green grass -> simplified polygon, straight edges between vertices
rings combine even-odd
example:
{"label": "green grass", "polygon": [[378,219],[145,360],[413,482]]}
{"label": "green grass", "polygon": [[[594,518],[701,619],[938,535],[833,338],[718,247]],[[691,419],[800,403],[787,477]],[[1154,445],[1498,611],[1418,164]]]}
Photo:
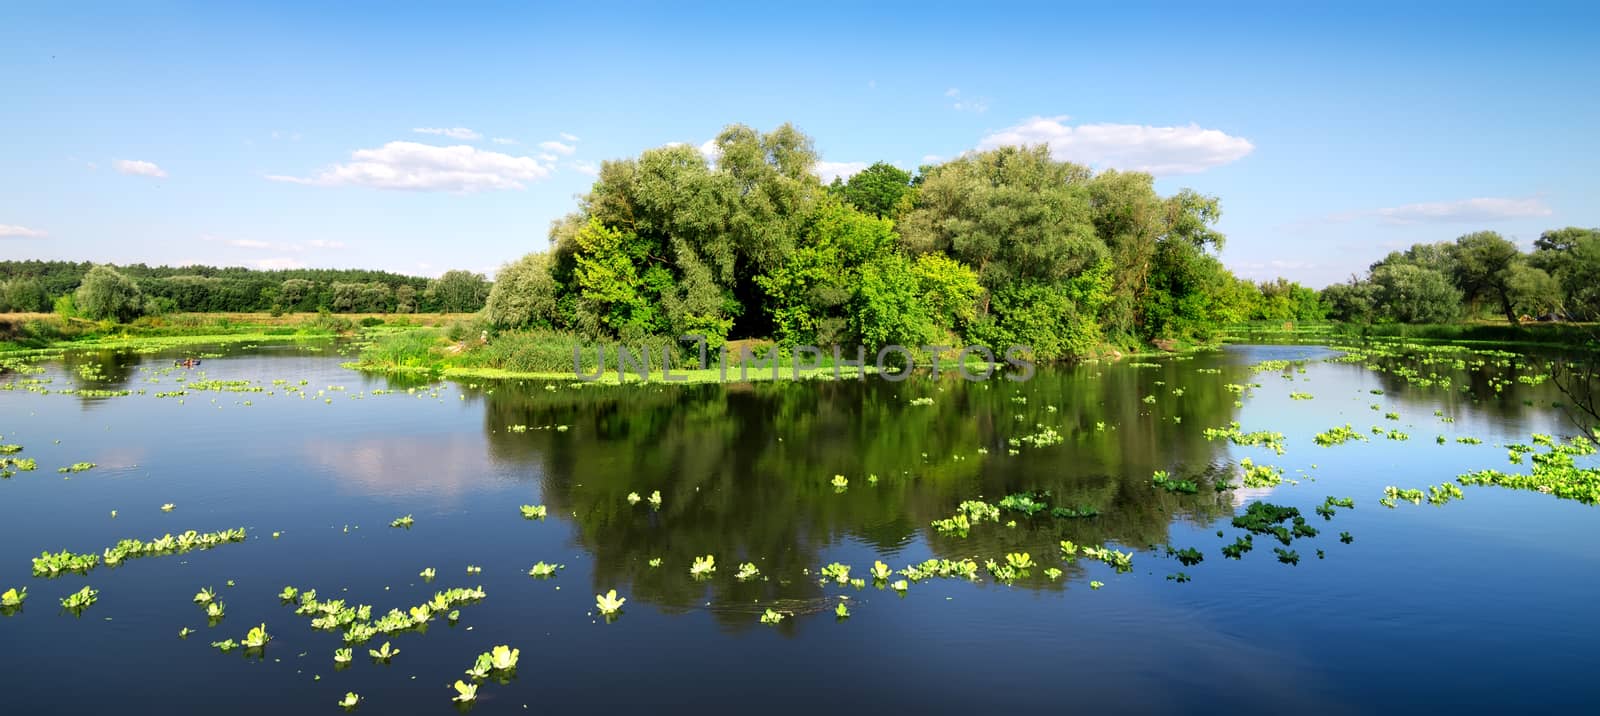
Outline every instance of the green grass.
{"label": "green grass", "polygon": [[1339,340],[1382,338],[1394,338],[1412,341],[1457,343],[1461,344],[1579,346],[1591,344],[1600,334],[1600,328],[1593,324],[1532,322],[1515,325],[1503,322],[1440,324],[1389,324],[1321,323],[1295,324],[1286,330],[1282,324],[1259,322],[1230,327],[1227,332],[1227,342],[1325,342]]}

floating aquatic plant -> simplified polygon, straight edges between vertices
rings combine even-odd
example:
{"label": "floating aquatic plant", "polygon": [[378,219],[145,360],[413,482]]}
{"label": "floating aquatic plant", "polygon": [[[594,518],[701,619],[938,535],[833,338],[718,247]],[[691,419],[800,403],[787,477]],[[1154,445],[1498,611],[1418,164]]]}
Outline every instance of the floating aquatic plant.
{"label": "floating aquatic plant", "polygon": [[175,508],[175,504],[171,503],[165,503],[160,507],[161,511],[166,512],[172,512]]}
{"label": "floating aquatic plant", "polygon": [[557,570],[563,568],[563,565],[557,564],[553,564],[540,561],[532,566],[528,573],[531,576],[538,578],[548,578],[554,576]]}
{"label": "floating aquatic plant", "polygon": [[626,598],[618,597],[615,588],[602,595],[596,595],[596,605],[597,609],[602,615],[610,616],[618,613],[626,601]]}
{"label": "floating aquatic plant", "polygon": [[1314,443],[1320,446],[1327,447],[1341,444],[1353,440],[1367,440],[1350,425],[1346,425],[1333,428],[1315,435],[1313,439]]}
{"label": "floating aquatic plant", "polygon": [[408,529],[414,525],[414,517],[410,514],[408,514],[391,521],[390,526],[394,528],[401,528]]}
{"label": "floating aquatic plant", "polygon": [[1179,550],[1174,550],[1169,547],[1168,554],[1177,558],[1180,563],[1185,566],[1191,566],[1204,560],[1203,554],[1198,550],[1194,548],[1186,548]]}
{"label": "floating aquatic plant", "polygon": [[1004,556],[1008,565],[1017,570],[1022,570],[1031,568],[1036,566],[1029,553],[1024,552],[1020,553],[1009,553]]}
{"label": "floating aquatic plant", "polygon": [[97,601],[98,591],[88,586],[84,586],[83,588],[61,599],[60,602],[63,607],[70,611],[81,611]]}
{"label": "floating aquatic plant", "polygon": [[1531,490],[1586,504],[1600,504],[1600,467],[1578,467],[1574,457],[1594,455],[1597,449],[1594,441],[1579,435],[1559,445],[1547,436],[1536,435],[1534,442],[1548,449],[1544,452],[1535,452],[1532,446],[1512,446],[1526,450],[1513,450],[1513,462],[1520,463],[1522,454],[1531,455],[1532,469],[1530,474],[1512,474],[1490,469],[1458,476],[1457,481],[1464,485],[1500,486],[1514,489]]}
{"label": "floating aquatic plant", "polygon": [[68,551],[57,553],[42,552],[41,556],[32,560],[34,577],[54,577],[64,572],[86,573],[98,565],[103,556],[107,565],[114,565],[127,558],[153,556],[184,553],[196,549],[207,549],[224,544],[243,541],[246,536],[245,529],[236,529],[202,534],[191,530],[176,536],[168,534],[147,542],[135,539],[126,539],[103,551],[102,555],[90,554],[74,554]]}
{"label": "floating aquatic plant", "polygon": [[905,592],[909,586],[906,580],[902,579],[903,580],[898,580],[889,584],[890,588],[898,592]]}
{"label": "floating aquatic plant", "polygon": [[457,693],[451,700],[462,703],[473,702],[476,698],[478,689],[478,685],[465,683],[459,679],[454,683],[453,687]]}
{"label": "floating aquatic plant", "polygon": [[841,619],[849,618],[850,612],[845,603],[841,600],[836,606],[835,610],[836,618]]}
{"label": "floating aquatic plant", "polygon": [[831,483],[836,492],[842,492],[848,488],[848,479],[843,475],[837,475],[837,474],[832,477]]}
{"label": "floating aquatic plant", "polygon": [[542,520],[546,518],[547,514],[547,508],[543,505],[523,505],[519,507],[522,517],[529,520]]}
{"label": "floating aquatic plant", "polygon": [[637,492],[630,492],[626,497],[627,502],[630,504],[635,504],[639,503],[642,499]]}
{"label": "floating aquatic plant", "polygon": [[1238,446],[1259,446],[1271,449],[1277,454],[1282,455],[1285,451],[1284,445],[1285,437],[1283,433],[1272,431],[1258,431],[1246,433],[1241,430],[1240,425],[1237,421],[1232,421],[1227,428],[1208,428],[1203,431],[1204,436],[1207,440],[1226,439]]}
{"label": "floating aquatic plant", "polygon": [[369,656],[374,659],[387,664],[392,658],[400,653],[400,650],[391,648],[390,642],[385,641],[379,649],[369,649]]}
{"label": "floating aquatic plant", "polygon": [[196,604],[205,605],[211,603],[215,598],[215,592],[211,587],[207,587],[200,590],[192,599]]}
{"label": "floating aquatic plant", "polygon": [[1104,585],[1104,583],[1099,581],[1094,581],[1092,580],[1089,584],[1090,588],[1094,590],[1100,590]]}
{"label": "floating aquatic plant", "polygon": [[361,700],[360,695],[355,692],[347,692],[343,699],[340,700],[337,705],[348,711],[356,708],[359,704]]}
{"label": "floating aquatic plant", "polygon": [[516,668],[521,650],[512,648],[506,645],[494,646],[490,653],[492,668],[499,671],[509,671]]}
{"label": "floating aquatic plant", "polygon": [[1253,549],[1253,539],[1251,535],[1247,534],[1237,538],[1233,544],[1222,547],[1222,553],[1226,558],[1235,559],[1241,559],[1243,554]]}
{"label": "floating aquatic plant", "polygon": [[1348,531],[1340,532],[1340,542],[1347,544],[1353,542],[1353,537]]}
{"label": "floating aquatic plant", "polygon": [[698,577],[703,577],[708,576],[716,570],[714,555],[709,554],[702,557],[696,557],[691,567],[690,572],[691,576]]}
{"label": "floating aquatic plant", "polygon": [[287,602],[291,602],[295,600],[298,594],[298,590],[292,586],[286,586],[278,595],[280,600]]}
{"label": "floating aquatic plant", "polygon": [[492,655],[488,653],[482,653],[476,659],[472,667],[465,671],[466,675],[474,679],[482,679],[487,677],[493,669]]}
{"label": "floating aquatic plant", "polygon": [[840,584],[846,584],[849,580],[850,566],[840,563],[831,563],[821,569],[821,575],[826,579],[832,579]]}
{"label": "floating aquatic plant", "polygon": [[263,648],[272,637],[266,631],[264,622],[256,627],[251,628],[247,634],[241,642],[243,646],[249,649],[258,649]]}
{"label": "floating aquatic plant", "polygon": [[4,592],[0,594],[0,609],[14,609],[20,607],[27,598],[27,588],[23,586],[20,590],[16,588],[9,588]]}
{"label": "floating aquatic plant", "polygon": [[747,562],[741,564],[735,576],[740,581],[747,581],[760,575],[760,570],[752,563]]}
{"label": "floating aquatic plant", "polygon": [[1030,516],[1047,509],[1049,505],[1037,499],[1030,493],[1016,493],[1005,496],[998,504],[999,509],[1021,512]]}
{"label": "floating aquatic plant", "polygon": [[426,581],[431,581],[435,578],[437,573],[435,568],[429,567],[419,571],[419,577]]}
{"label": "floating aquatic plant", "polygon": [[871,570],[871,574],[874,581],[886,581],[891,575],[891,570],[888,565],[881,561],[875,561]]}
{"label": "floating aquatic plant", "polygon": [[1286,550],[1280,547],[1274,548],[1274,552],[1280,562],[1293,565],[1297,565],[1300,558],[1297,552],[1290,550]]}
{"label": "floating aquatic plant", "polygon": [[228,653],[233,649],[238,647],[237,642],[233,639],[229,638],[224,640],[211,643],[211,646],[218,649],[224,653]]}
{"label": "floating aquatic plant", "polygon": [[334,653],[333,660],[338,664],[347,664],[351,662],[353,658],[353,650],[350,648],[337,648]]}
{"label": "floating aquatic plant", "polygon": [[783,613],[775,611],[768,607],[759,619],[760,623],[774,625],[781,623],[785,616]]}
{"label": "floating aquatic plant", "polygon": [[658,557],[648,559],[647,565],[651,568],[656,568],[660,567],[663,562],[662,558]]}
{"label": "floating aquatic plant", "polygon": [[1173,493],[1196,494],[1199,488],[1195,482],[1187,480],[1173,480],[1165,470],[1156,470],[1152,478],[1152,483],[1157,487]]}
{"label": "floating aquatic plant", "polygon": [[1059,579],[1064,572],[1058,568],[1053,567],[1049,567],[1043,570],[1044,575],[1049,579],[1053,581]]}
{"label": "floating aquatic plant", "polygon": [[1293,534],[1289,529],[1280,524],[1285,521],[1296,520],[1297,525],[1304,522],[1297,508],[1280,506],[1262,502],[1249,504],[1244,515],[1234,517],[1232,521],[1233,526],[1258,534],[1270,534],[1275,536],[1285,545],[1289,544]]}

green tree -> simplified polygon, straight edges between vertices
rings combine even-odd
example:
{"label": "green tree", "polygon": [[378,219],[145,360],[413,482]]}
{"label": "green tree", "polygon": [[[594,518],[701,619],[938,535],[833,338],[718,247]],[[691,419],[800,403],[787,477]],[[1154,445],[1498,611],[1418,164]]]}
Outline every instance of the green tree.
{"label": "green tree", "polygon": [[417,290],[412,286],[405,283],[394,288],[395,312],[406,314],[417,312]]}
{"label": "green tree", "polygon": [[1510,280],[1514,269],[1523,258],[1514,244],[1494,232],[1485,231],[1465,235],[1457,239],[1453,253],[1456,264],[1455,282],[1467,298],[1473,302],[1484,300],[1495,302],[1510,323],[1519,323],[1513,304]]}
{"label": "green tree", "polygon": [[836,177],[828,189],[831,194],[862,211],[881,218],[889,218],[898,215],[902,200],[912,191],[910,173],[886,162],[878,162],[844,180]]}
{"label": "green tree", "polygon": [[292,278],[283,281],[280,286],[279,295],[279,301],[287,310],[305,310],[312,307],[307,304],[315,297],[316,288],[313,282],[305,279]]}
{"label": "green tree", "polygon": [[0,311],[27,312],[48,312],[51,308],[51,303],[42,283],[36,278],[24,276],[0,283]]}
{"label": "green tree", "polygon": [[1574,226],[1545,232],[1535,243],[1536,250],[1529,258],[1530,264],[1545,271],[1561,286],[1562,311],[1575,319],[1592,320],[1600,316],[1600,283],[1594,279],[1600,275],[1600,229],[1585,229]]}
{"label": "green tree", "polygon": [[906,244],[919,254],[938,250],[974,268],[984,286],[991,291],[1016,280],[1054,282],[1079,272],[1099,259],[1105,250],[1094,231],[1085,183],[1091,174],[1085,167],[1051,160],[1045,147],[1028,148],[1005,147],[963,157],[932,169],[918,192],[916,206],[904,219],[903,230]]}
{"label": "green tree", "polygon": [[428,283],[425,294],[427,303],[439,312],[450,313],[474,312],[483,308],[490,290],[489,282],[483,274],[462,270],[450,270]]}
{"label": "green tree", "polygon": [[1507,281],[1510,298],[1513,308],[1518,316],[1527,315],[1538,317],[1557,311],[1563,305],[1563,293],[1561,284],[1544,270],[1522,263],[1513,266]]}
{"label": "green tree", "polygon": [[535,252],[502,266],[495,278],[485,306],[485,316],[490,325],[503,329],[534,327],[553,328],[557,321],[557,299],[559,287],[552,273],[552,258],[549,253]]}
{"label": "green tree", "polygon": [[133,280],[108,265],[99,265],[89,270],[75,294],[73,304],[84,316],[96,320],[112,320],[125,323],[142,314],[144,307],[143,294]]}
{"label": "green tree", "polygon": [[1462,295],[1449,278],[1437,271],[1410,263],[1383,264],[1371,273],[1375,289],[1373,301],[1377,318],[1404,323],[1447,323],[1458,319],[1461,315]]}

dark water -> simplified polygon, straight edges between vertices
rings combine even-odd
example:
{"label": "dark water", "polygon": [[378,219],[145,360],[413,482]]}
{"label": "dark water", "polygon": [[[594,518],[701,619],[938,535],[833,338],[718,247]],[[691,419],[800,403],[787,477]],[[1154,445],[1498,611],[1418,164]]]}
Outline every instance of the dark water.
{"label": "dark water", "polygon": [[[0,443],[19,444],[40,468],[0,482],[0,588],[28,586],[25,608],[0,620],[0,711],[7,713],[333,713],[347,690],[362,694],[362,713],[452,713],[453,684],[481,651],[506,643],[522,650],[515,680],[483,683],[474,713],[609,711],[798,712],[932,711],[1298,712],[1585,710],[1600,696],[1594,638],[1600,634],[1600,509],[1529,492],[1475,486],[1451,504],[1379,506],[1385,485],[1424,488],[1483,467],[1509,469],[1503,444],[1570,430],[1548,385],[1490,388],[1494,366],[1451,371],[1453,386],[1420,388],[1316,348],[1245,347],[1141,368],[1129,362],[1044,370],[1029,383],[929,380],[610,388],[536,384],[404,384],[342,370],[336,353],[280,345],[209,358],[196,370],[171,370],[173,354],[98,354],[42,363],[45,374],[0,377]],[[373,663],[360,645],[349,669],[334,670],[340,632],[317,631],[275,596],[286,584],[385,610],[419,604],[441,588],[482,585],[488,598],[460,608],[461,619],[386,638],[402,652],[388,664]],[[244,526],[248,541],[51,579],[31,577],[29,559],[45,549],[96,553],[121,539]],[[898,569],[931,557],[1003,561],[1007,552],[1028,552],[1039,565],[1011,585],[932,578],[899,593],[874,586],[867,573],[875,559]],[[1237,562],[1218,550],[1242,533],[1228,522],[1250,500],[1298,507],[1322,534],[1293,542],[1300,564],[1279,564],[1265,535]],[[1095,507],[1101,516],[1075,520],[1008,512],[959,539],[929,528],[963,500],[1047,490],[1050,504]],[[1214,492],[1208,482],[1244,457],[1283,468],[1292,485]],[[1202,429],[1228,425],[1284,432],[1286,454],[1204,439]],[[1093,561],[1061,562],[1059,540],[1137,550],[1130,574]],[[208,645],[264,622],[274,638],[261,654],[222,653]],[[199,379],[252,381],[269,392],[202,392],[156,398]],[[1372,440],[1326,448],[1312,444],[1314,433],[1349,422]],[[818,586],[820,567],[845,562],[867,587]],[[594,614],[594,594],[614,588],[629,601],[611,624]],[[209,585],[228,608],[213,628],[190,597]],[[1203,483],[1195,496],[1152,488],[1156,469]],[[74,617],[57,600],[88,583],[100,601]],[[1326,496],[1353,497],[1357,506],[1325,521],[1311,512]],[[1252,363],[1308,357],[1303,373],[1251,372]],[[1062,443],[1012,448],[1007,440],[1039,432],[1052,427]],[[708,581],[689,578],[693,556],[712,553],[719,569]],[[1164,552],[1167,545],[1200,549],[1205,561],[1185,568]],[[566,565],[549,581],[526,575],[538,560]],[[742,583],[733,575],[741,561],[755,562],[764,578]],[[136,391],[116,398],[54,392],[73,388]],[[775,627],[757,622],[766,607],[796,613]],[[548,520],[523,520],[519,504],[546,504]],[[1369,434],[1372,425],[1406,430],[1408,442]],[[661,491],[659,511],[625,496]],[[69,477],[55,469],[83,460],[98,467]],[[849,595],[850,619],[833,617],[839,594]],[[405,513],[416,517],[409,531],[388,524]],[[1240,397],[1224,385],[1261,383]]]}

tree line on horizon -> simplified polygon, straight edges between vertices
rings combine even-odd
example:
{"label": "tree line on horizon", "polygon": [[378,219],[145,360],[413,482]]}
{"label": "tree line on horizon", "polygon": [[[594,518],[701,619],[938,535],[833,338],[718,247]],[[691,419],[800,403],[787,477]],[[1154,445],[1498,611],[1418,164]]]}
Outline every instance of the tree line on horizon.
{"label": "tree line on horizon", "polygon": [[1332,319],[1353,322],[1448,323],[1485,314],[1497,315],[1514,324],[1526,318],[1593,321],[1600,317],[1600,229],[1569,227],[1546,231],[1536,240],[1532,251],[1522,252],[1513,242],[1492,231],[1472,232],[1451,242],[1419,243],[1372,264],[1365,277],[1353,276],[1348,282],[1329,286],[1321,294]]}
{"label": "tree line on horizon", "polygon": [[170,311],[474,312],[492,331],[551,330],[622,342],[701,333],[715,346],[733,338],[770,338],[787,345],[1029,345],[1043,359],[1090,355],[1107,346],[1132,348],[1160,340],[1209,340],[1225,327],[1251,321],[1444,323],[1493,313],[1514,322],[1527,315],[1592,320],[1600,311],[1600,290],[1587,277],[1600,275],[1600,229],[1548,230],[1528,253],[1491,231],[1393,252],[1361,276],[1319,291],[1285,279],[1257,283],[1234,276],[1218,259],[1226,238],[1214,228],[1221,212],[1218,199],[1185,189],[1163,197],[1149,174],[1090,168],[1052,159],[1046,147],[1002,147],[907,171],[883,162],[826,185],[813,173],[819,160],[811,139],[787,123],[769,133],[731,124],[718,135],[711,152],[674,144],[605,163],[575,211],[552,224],[549,247],[502,266],[492,284],[481,274],[454,270],[434,279],[363,270],[110,266],[58,261],[0,261],[0,310],[51,311],[117,320]]}
{"label": "tree line on horizon", "polygon": [[482,309],[489,293],[489,281],[483,274],[460,270],[449,271],[434,279],[363,269],[258,269],[194,265],[179,267],[152,267],[141,264],[114,266],[82,262],[29,260],[25,261],[0,261],[0,312],[58,312],[90,318],[127,321],[142,315],[175,312],[311,312],[325,310],[337,313],[471,313]]}

